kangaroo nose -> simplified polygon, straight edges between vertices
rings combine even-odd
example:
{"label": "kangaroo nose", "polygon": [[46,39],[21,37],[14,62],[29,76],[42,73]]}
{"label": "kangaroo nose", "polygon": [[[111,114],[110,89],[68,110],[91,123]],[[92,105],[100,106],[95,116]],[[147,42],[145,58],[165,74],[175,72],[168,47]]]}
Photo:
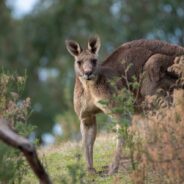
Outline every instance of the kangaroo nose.
{"label": "kangaroo nose", "polygon": [[87,71],[86,70],[85,75],[90,76],[92,73],[92,71]]}

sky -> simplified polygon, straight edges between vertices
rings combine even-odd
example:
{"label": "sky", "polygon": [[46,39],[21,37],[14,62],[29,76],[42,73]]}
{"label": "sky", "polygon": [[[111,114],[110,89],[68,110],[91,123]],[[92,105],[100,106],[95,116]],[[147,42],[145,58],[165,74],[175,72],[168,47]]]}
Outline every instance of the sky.
{"label": "sky", "polygon": [[11,7],[12,7],[13,11],[13,16],[17,17],[15,18],[20,18],[25,15],[32,11],[34,7],[34,5],[39,1],[37,0],[7,0],[7,4]]}

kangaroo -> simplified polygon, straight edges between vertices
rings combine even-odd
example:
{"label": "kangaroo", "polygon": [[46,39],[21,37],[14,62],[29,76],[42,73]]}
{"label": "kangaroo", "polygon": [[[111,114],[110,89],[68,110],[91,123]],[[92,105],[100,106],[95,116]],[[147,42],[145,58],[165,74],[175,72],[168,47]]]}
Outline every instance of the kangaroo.
{"label": "kangaroo", "polygon": [[[159,87],[168,90],[171,85],[175,80],[175,76],[168,72],[167,68],[173,64],[175,58],[184,54],[184,48],[164,42],[156,40],[137,40],[126,43],[117,48],[114,52],[101,63],[98,61],[98,55],[101,45],[99,36],[94,37],[89,39],[87,48],[83,49],[76,41],[66,40],[66,47],[69,52],[74,58],[74,65],[76,77],[75,77],[74,100],[74,109],[80,120],[80,126],[84,148],[85,157],[87,162],[87,170],[91,173],[97,172],[93,166],[93,147],[95,140],[97,131],[96,120],[96,114],[102,112],[109,115],[110,114],[118,120],[119,115],[112,112],[112,108],[116,105],[113,102],[106,106],[102,105],[99,101],[107,99],[111,99],[112,95],[116,93],[108,81],[114,77],[121,77],[117,84],[118,90],[128,86],[123,76],[126,74],[127,81],[131,81],[133,76],[139,78],[141,73],[145,72],[146,74],[141,83],[139,94],[140,99],[144,99],[145,95],[153,95]],[[122,138],[118,138],[117,142],[115,158],[109,168],[109,174],[112,174],[118,170],[121,151],[121,149],[123,142]],[[126,69],[129,64],[132,64],[127,73]]]}

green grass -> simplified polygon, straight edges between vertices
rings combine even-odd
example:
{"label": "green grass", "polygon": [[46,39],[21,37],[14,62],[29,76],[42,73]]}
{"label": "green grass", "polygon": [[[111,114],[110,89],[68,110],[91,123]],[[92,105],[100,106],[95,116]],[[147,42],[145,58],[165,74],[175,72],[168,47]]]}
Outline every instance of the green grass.
{"label": "green grass", "polygon": [[[113,152],[115,148],[115,139],[114,141],[111,134],[109,135],[104,135],[98,136],[95,143],[94,154],[94,165],[97,170],[100,174],[90,175],[86,173],[85,168],[85,163],[82,152],[81,143],[75,143],[69,142],[59,145],[48,148],[43,148],[39,150],[39,154],[41,159],[49,174],[54,184],[60,184],[64,183],[71,184],[77,183],[92,184],[109,184],[113,183],[120,184],[131,184],[128,172],[124,172],[120,171],[120,173],[112,176],[108,176],[102,173],[105,167],[103,166],[107,166],[111,163],[113,156]],[[35,184],[39,183],[37,179],[34,175],[31,170],[24,178],[22,184]]]}

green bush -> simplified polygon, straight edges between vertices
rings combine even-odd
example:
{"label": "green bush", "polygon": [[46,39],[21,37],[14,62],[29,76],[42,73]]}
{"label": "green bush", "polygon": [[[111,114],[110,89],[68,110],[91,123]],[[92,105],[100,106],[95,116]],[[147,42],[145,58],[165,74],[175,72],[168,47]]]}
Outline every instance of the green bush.
{"label": "green bush", "polygon": [[[27,120],[29,115],[30,109],[30,98],[22,99],[21,96],[22,91],[23,91],[26,80],[26,77],[19,76],[15,74],[13,75],[8,73],[2,72],[0,74],[0,111],[1,117],[7,119],[10,123],[11,128],[21,135],[26,136],[27,136],[33,131],[34,127],[32,126],[27,124]],[[0,143],[0,183],[21,183],[22,177],[27,171],[28,173],[28,168],[24,158],[20,151],[10,147],[4,144],[5,143]]]}

